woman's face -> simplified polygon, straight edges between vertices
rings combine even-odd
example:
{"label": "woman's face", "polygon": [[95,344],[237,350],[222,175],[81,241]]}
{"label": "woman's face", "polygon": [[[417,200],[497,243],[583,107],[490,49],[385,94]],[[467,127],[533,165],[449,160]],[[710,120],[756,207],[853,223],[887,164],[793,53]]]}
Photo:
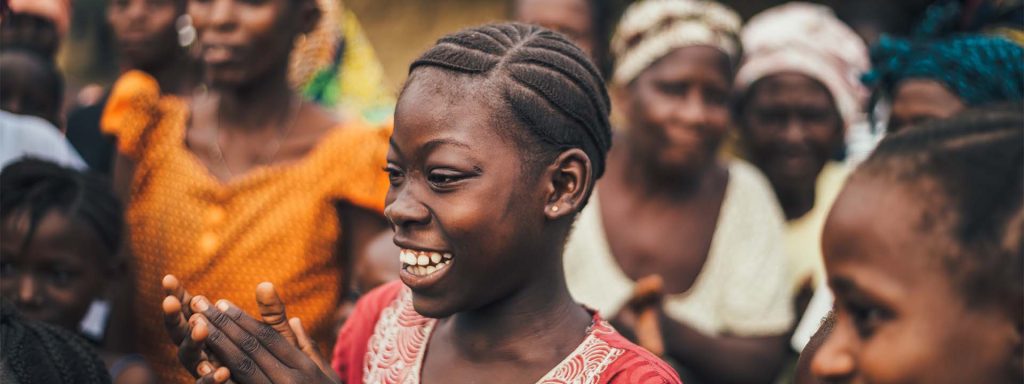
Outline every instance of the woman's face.
{"label": "woman's face", "polygon": [[940,82],[928,79],[907,79],[898,84],[894,91],[892,110],[887,128],[887,132],[896,132],[906,127],[920,124],[927,121],[948,118],[964,110],[966,106],[959,97]]}
{"label": "woman's face", "polygon": [[587,0],[517,0],[515,4],[515,16],[517,21],[539,25],[563,34],[581,49],[589,57],[593,58],[594,50],[596,45],[591,6]]}
{"label": "woman's face", "polygon": [[28,221],[26,215],[16,215],[6,218],[2,224],[3,242],[0,242],[0,289],[5,297],[13,302],[22,314],[28,318],[53,324],[75,331],[93,301],[101,292],[105,276],[102,261],[113,256],[103,257],[108,252],[96,235],[88,227],[69,220],[62,214],[51,212],[40,218],[35,232],[30,241],[22,249],[28,230]]}
{"label": "woman's face", "polygon": [[821,169],[843,142],[843,122],[830,93],[821,83],[805,75],[794,73],[782,73],[768,76],[756,82],[749,88],[745,106],[743,106],[740,124],[753,161],[777,188],[790,186],[797,187],[814,184]]}
{"label": "woman's face", "polygon": [[623,112],[628,122],[630,141],[637,153],[647,157],[650,164],[671,173],[694,174],[712,165],[721,142],[729,126],[730,114],[728,104],[731,79],[729,73],[728,57],[717,49],[701,46],[692,46],[678,49],[654,63],[623,89]]}
{"label": "woman's face", "polygon": [[107,9],[107,21],[112,27],[119,51],[130,68],[147,70],[167,63],[179,48],[175,23],[177,19],[184,11],[183,0],[111,0]]}
{"label": "woman's face", "polygon": [[205,74],[212,85],[234,88],[243,86],[255,81],[262,81],[270,73],[286,73],[290,54],[296,36],[306,31],[300,10],[303,4],[313,0],[190,0],[188,10],[198,34],[202,50],[201,57],[205,67]]}
{"label": "woman's face", "polygon": [[826,224],[823,240],[823,248],[830,287],[835,293],[837,318],[835,327],[814,356],[811,367],[814,374],[825,382],[878,383],[993,383],[1013,382],[1014,351],[1021,346],[1020,334],[1010,319],[1008,309],[971,303],[953,282],[941,255],[955,250],[941,216],[925,215],[925,206],[935,206],[936,201],[922,201],[920,194],[908,187],[893,187],[892,181],[855,175],[836,202]]}
{"label": "woman's face", "polygon": [[560,260],[537,260],[545,226],[544,210],[545,190],[538,178],[524,175],[523,159],[518,145],[500,130],[521,128],[503,125],[494,117],[495,103],[501,96],[481,82],[431,68],[417,69],[398,102],[387,167],[392,182],[386,200],[385,215],[392,221],[395,231],[394,241],[401,248],[402,266],[400,277],[412,290],[415,310],[426,316],[439,318],[463,311],[476,309],[509,297],[521,290],[529,281]]}

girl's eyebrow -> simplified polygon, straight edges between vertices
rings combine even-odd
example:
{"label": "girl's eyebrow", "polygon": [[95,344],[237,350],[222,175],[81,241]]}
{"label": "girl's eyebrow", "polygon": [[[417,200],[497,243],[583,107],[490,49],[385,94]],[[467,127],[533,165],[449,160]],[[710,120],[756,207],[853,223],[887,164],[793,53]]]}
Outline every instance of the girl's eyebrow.
{"label": "girl's eyebrow", "polygon": [[454,146],[466,149],[472,148],[467,144],[463,142],[453,138],[439,138],[437,139],[433,139],[424,144],[421,151],[425,153],[429,153],[433,151],[438,147],[447,145]]}

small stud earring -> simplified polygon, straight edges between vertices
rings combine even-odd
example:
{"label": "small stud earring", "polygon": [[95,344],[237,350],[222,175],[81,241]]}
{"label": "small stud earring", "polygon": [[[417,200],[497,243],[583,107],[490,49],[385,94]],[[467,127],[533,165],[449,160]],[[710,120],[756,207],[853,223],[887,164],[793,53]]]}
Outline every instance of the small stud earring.
{"label": "small stud earring", "polygon": [[551,209],[552,212],[557,212],[559,211],[559,207],[557,206],[552,206]]}

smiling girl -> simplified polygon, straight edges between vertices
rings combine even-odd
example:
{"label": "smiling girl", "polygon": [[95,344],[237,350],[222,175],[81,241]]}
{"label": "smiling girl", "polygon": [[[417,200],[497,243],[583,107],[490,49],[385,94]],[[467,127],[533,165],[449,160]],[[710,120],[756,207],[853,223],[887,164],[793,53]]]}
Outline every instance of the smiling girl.
{"label": "smiling girl", "polygon": [[[192,369],[198,361],[197,342],[225,365],[236,382],[326,382],[335,371],[345,383],[589,382],[602,383],[679,383],[676,373],[654,356],[623,338],[603,318],[573,301],[566,286],[560,255],[577,212],[584,206],[602,172],[610,142],[607,95],[597,70],[581,51],[563,37],[541,27],[502,23],[467,30],[445,37],[411,65],[410,76],[398,103],[387,168],[391,181],[385,212],[396,230],[394,242],[401,247],[401,282],[390,283],[364,296],[339,336],[334,352],[332,369],[322,370],[309,357],[265,325],[249,317],[225,300],[215,306],[201,296],[190,300],[193,315],[191,334],[182,349],[183,364]],[[201,363],[202,382],[224,382],[228,370]],[[184,326],[175,327],[181,295],[171,295],[166,301],[172,332],[180,332]],[[308,345],[300,335],[298,345]]]}

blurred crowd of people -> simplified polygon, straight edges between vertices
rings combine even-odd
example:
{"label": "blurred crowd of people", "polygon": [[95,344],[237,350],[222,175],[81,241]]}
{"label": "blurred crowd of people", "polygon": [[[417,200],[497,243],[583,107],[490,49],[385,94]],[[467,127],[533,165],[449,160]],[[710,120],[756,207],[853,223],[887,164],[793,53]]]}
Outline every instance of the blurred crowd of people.
{"label": "blurred crowd of people", "polygon": [[[517,0],[510,3],[509,21],[463,30],[442,38],[409,66],[409,79],[397,95],[384,86],[384,71],[354,13],[338,0],[108,0],[106,10],[123,74],[88,105],[65,101],[66,83],[55,56],[69,29],[72,0],[4,0],[0,22],[0,284],[2,298],[2,382],[226,382],[286,382],[300,373],[345,382],[590,382],[687,383],[848,382],[1021,382],[1024,374],[1024,2],[1012,0],[940,0],[907,6],[885,1],[844,2],[835,9],[809,2],[782,2],[745,20],[724,2],[689,0],[592,1],[588,0]],[[234,335],[247,333],[278,359],[272,361]]]}

